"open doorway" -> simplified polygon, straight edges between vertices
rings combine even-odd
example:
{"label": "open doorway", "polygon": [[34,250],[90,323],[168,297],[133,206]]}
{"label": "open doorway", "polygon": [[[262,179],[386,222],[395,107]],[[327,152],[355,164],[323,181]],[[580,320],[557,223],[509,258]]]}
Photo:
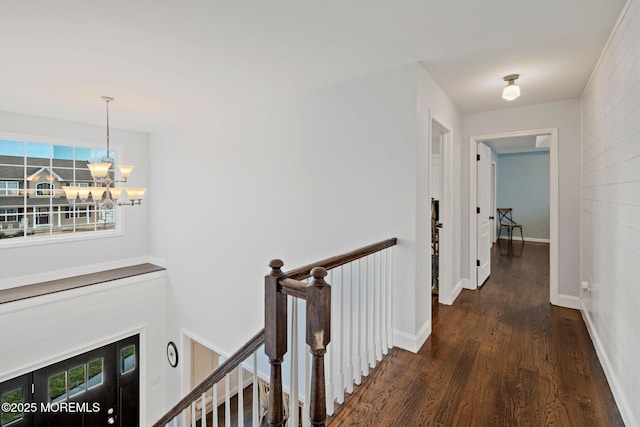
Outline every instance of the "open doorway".
{"label": "open doorway", "polygon": [[431,170],[430,175],[431,215],[431,254],[432,276],[431,284],[432,296],[439,296],[439,290],[440,274],[439,270],[440,262],[439,243],[440,231],[442,227],[440,220],[440,211],[439,207],[441,199],[442,187],[442,178],[441,157],[443,137],[444,135],[440,127],[433,124],[431,138]]}
{"label": "open doorway", "polygon": [[[225,425],[227,421],[225,406],[228,401],[233,403],[228,419],[234,426],[238,419],[238,394],[242,389],[243,397],[243,412],[249,421],[251,416],[251,403],[253,377],[251,372],[241,365],[230,373],[226,378],[217,385],[215,395],[213,388],[209,388],[204,394],[204,398],[199,400],[195,403],[196,411],[196,418],[192,421],[197,425],[212,425],[213,413],[217,414],[219,425]],[[228,358],[212,349],[210,345],[183,332],[183,339],[182,346],[184,354],[185,363],[183,363],[183,382],[182,386],[185,393],[197,386]],[[201,407],[206,404],[207,421],[201,421]],[[217,410],[214,412],[214,404]]]}
{"label": "open doorway", "polygon": [[[514,156],[504,164],[517,169],[512,176],[504,179],[511,180],[521,180],[520,186],[513,185],[515,196],[507,199],[511,203],[519,203],[516,195],[520,197],[521,204],[518,213],[520,219],[525,219],[530,225],[525,233],[527,240],[549,242],[550,262],[550,300],[552,304],[558,305],[558,165],[557,128],[477,136],[470,138],[470,205],[471,209],[470,216],[470,279],[472,288],[478,288],[488,273],[479,266],[486,265],[487,260],[481,257],[490,256],[490,246],[493,239],[487,239],[481,235],[483,230],[480,225],[489,221],[489,217],[495,217],[495,229],[499,228],[499,222],[493,206],[488,209],[483,209],[479,206],[484,203],[487,207],[494,204],[485,197],[493,191],[488,187],[483,194],[482,186],[489,185],[493,174],[490,165],[487,171],[491,178],[485,179],[480,171],[482,162],[483,150],[485,156],[494,156],[489,161],[495,161],[497,172],[495,179],[496,185],[497,205],[500,205],[500,190],[501,174],[507,174],[507,169],[501,167],[500,161],[496,161],[498,155]],[[522,166],[517,166],[517,162],[528,156],[523,153],[530,153],[541,157],[545,152],[548,169],[538,168],[544,174],[532,177],[526,175]],[[524,187],[527,179],[540,182],[542,186],[546,186],[547,208],[546,218],[531,219],[532,215],[540,215],[539,205],[544,204],[539,200],[532,200],[539,195]]]}
{"label": "open doorway", "polygon": [[452,177],[452,150],[453,140],[451,127],[437,118],[432,116],[430,130],[431,137],[429,147],[430,185],[428,198],[430,207],[428,221],[431,234],[432,289],[436,295],[432,296],[432,301],[442,304],[451,305],[463,287],[454,285],[452,276],[453,256],[453,244]]}

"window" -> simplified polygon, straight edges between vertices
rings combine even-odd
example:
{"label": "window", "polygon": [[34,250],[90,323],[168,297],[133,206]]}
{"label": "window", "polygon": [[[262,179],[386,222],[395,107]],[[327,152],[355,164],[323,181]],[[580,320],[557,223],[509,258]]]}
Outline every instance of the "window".
{"label": "window", "polygon": [[0,208],[0,222],[18,222],[17,209],[13,208],[3,209],[5,208]]}
{"label": "window", "polygon": [[18,196],[19,194],[19,182],[13,181],[0,181],[0,196]]}
{"label": "window", "polygon": [[69,397],[72,397],[85,391],[86,387],[86,379],[85,377],[86,365],[83,364],[68,371],[69,385]]}
{"label": "window", "polygon": [[121,374],[125,374],[134,370],[135,370],[135,361],[136,357],[135,352],[135,345],[130,345],[122,349],[121,348],[120,361],[120,368]]}
{"label": "window", "polygon": [[52,196],[56,193],[52,190],[55,190],[55,185],[47,182],[36,183],[36,196]]}
{"label": "window", "polygon": [[88,362],[88,388],[90,389],[99,385],[103,383],[103,359],[101,358]]}
{"label": "window", "polygon": [[49,219],[50,217],[49,212],[49,208],[37,208],[37,214],[35,217],[36,221],[36,225],[46,225],[50,223]]}
{"label": "window", "polygon": [[65,207],[65,217],[66,219],[77,218],[86,218],[90,217],[90,210],[86,207],[82,207],[69,206]]}
{"label": "window", "polygon": [[[0,133],[0,244],[6,243],[10,239],[33,239],[39,236],[64,236],[103,232],[117,229],[118,217],[118,209],[101,207],[90,201],[68,201],[62,187],[69,186],[88,187],[94,185],[89,169],[87,165],[107,157],[107,150],[82,146],[37,142],[25,137],[24,140],[6,139]],[[116,153],[111,149],[108,157],[117,158]]]}
{"label": "window", "polygon": [[67,376],[65,371],[49,377],[48,382],[49,398],[49,402],[57,402],[65,400],[67,397]]}
{"label": "window", "polygon": [[[0,400],[4,407],[5,404],[21,404],[25,402],[24,397],[24,391],[21,387],[3,394],[2,395]],[[8,411],[2,410],[1,414],[0,423],[1,426],[7,426],[15,421],[23,419],[25,413],[16,411]]]}

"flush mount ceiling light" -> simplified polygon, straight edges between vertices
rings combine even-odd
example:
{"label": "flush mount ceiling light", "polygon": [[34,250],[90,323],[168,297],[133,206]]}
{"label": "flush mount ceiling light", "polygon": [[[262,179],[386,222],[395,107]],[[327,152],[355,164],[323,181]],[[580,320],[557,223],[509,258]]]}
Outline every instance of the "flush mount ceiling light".
{"label": "flush mount ceiling light", "polygon": [[[141,204],[146,188],[131,188],[115,187],[114,183],[126,183],[128,178],[134,166],[124,165],[117,165],[122,179],[117,181],[113,167],[114,161],[110,156],[109,103],[114,99],[110,97],[104,96],[102,98],[106,103],[106,156],[99,161],[87,164],[93,180],[93,186],[63,186],[67,199],[74,204],[81,204],[94,203],[103,208],[109,209],[116,205],[137,205]],[[119,200],[123,190],[127,194],[128,202],[124,202]]]}
{"label": "flush mount ceiling light", "polygon": [[511,74],[504,77],[504,81],[508,82],[508,85],[503,89],[502,98],[506,100],[510,101],[514,100],[520,96],[520,87],[514,82],[521,76],[518,74]]}

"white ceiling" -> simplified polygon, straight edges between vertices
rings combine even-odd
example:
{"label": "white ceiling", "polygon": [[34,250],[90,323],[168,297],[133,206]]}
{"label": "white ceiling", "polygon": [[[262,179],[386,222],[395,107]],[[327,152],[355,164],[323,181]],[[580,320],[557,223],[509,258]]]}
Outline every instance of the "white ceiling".
{"label": "white ceiling", "polygon": [[[102,95],[113,96],[112,126],[153,132],[179,120],[216,115],[216,111],[267,97],[285,96],[410,63],[420,61],[464,113],[579,97],[613,26],[624,5],[624,0],[539,0],[524,2],[501,0],[326,0],[321,2],[272,0],[268,1],[172,0],[40,0],[18,1],[0,1],[0,110],[99,124],[104,123]],[[504,74],[521,73],[522,96],[509,104],[500,98]]]}

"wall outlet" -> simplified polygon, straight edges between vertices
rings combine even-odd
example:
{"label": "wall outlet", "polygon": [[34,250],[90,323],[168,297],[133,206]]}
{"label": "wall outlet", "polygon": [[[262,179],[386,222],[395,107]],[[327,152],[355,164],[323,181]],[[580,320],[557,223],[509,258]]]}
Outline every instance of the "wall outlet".
{"label": "wall outlet", "polygon": [[582,290],[586,292],[590,292],[591,290],[590,285],[588,281],[583,281],[581,282]]}

